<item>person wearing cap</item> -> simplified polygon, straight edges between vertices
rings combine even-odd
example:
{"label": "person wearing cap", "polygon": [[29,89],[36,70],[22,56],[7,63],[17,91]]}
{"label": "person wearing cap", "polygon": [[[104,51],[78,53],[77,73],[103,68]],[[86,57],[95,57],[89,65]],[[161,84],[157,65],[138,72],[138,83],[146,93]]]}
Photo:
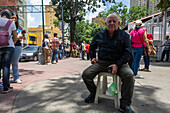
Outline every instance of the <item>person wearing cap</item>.
{"label": "person wearing cap", "polygon": [[133,60],[134,58],[132,65],[132,69],[135,77],[138,78],[143,78],[142,76],[138,74],[138,70],[140,61],[141,58],[145,47],[149,48],[148,49],[147,52],[148,50],[148,54],[150,54],[150,50],[148,41],[147,40],[147,36],[146,29],[142,28],[143,25],[141,20],[137,20],[136,23],[135,29],[134,29],[128,34],[131,35],[131,40],[132,52]]}
{"label": "person wearing cap", "polygon": [[[9,42],[9,44],[5,46],[0,46],[0,69],[3,69],[3,80],[2,78],[3,84],[3,88],[2,93],[7,93],[11,91],[13,91],[13,87],[10,87],[9,76],[10,78],[10,66],[12,59],[11,55],[12,56],[13,55],[15,46],[14,45],[15,41],[16,43],[17,37],[16,28],[15,23],[10,20],[10,19],[12,16],[9,10],[6,9],[6,10],[1,11],[0,14],[1,15],[0,22],[0,31],[4,31],[4,30],[6,31],[7,30],[9,34],[8,44]],[[2,28],[5,27],[6,27],[6,30]]]}
{"label": "person wearing cap", "polygon": [[[134,87],[134,77],[133,72],[127,63],[131,59],[132,53],[130,40],[130,36],[125,32],[123,30],[119,29],[120,22],[117,15],[115,14],[112,14],[108,15],[105,23],[106,27],[106,29],[99,31],[93,39],[89,49],[91,58],[91,65],[83,71],[82,76],[84,82],[86,86],[90,93],[90,94],[85,100],[86,103],[90,103],[94,102],[96,91],[96,86],[93,79],[101,72],[108,72],[108,67],[112,68],[111,73],[113,76],[117,74],[121,79],[122,83],[121,88],[121,93],[120,106],[118,110],[124,113],[135,113],[131,108],[130,106],[132,102],[131,98],[132,99]],[[96,57],[96,49],[99,48],[98,57],[97,59]]]}

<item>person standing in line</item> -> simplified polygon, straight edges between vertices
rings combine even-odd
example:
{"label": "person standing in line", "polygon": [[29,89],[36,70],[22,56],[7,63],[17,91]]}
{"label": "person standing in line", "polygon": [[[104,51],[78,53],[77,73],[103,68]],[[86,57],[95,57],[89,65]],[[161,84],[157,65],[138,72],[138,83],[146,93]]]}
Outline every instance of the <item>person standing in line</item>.
{"label": "person standing in line", "polygon": [[148,54],[150,54],[150,50],[148,40],[147,42],[147,38],[146,29],[143,29],[142,26],[142,22],[141,20],[137,20],[136,22],[136,26],[135,29],[134,29],[128,34],[131,35],[131,39],[132,53],[133,58],[132,69],[135,77],[138,78],[143,78],[142,76],[138,74],[138,72],[140,60],[142,56],[144,49],[144,47],[147,47],[148,49]]}
{"label": "person standing in line", "polygon": [[164,61],[165,54],[166,56],[166,61],[170,60],[169,59],[169,55],[170,47],[170,43],[169,36],[166,36],[165,40],[166,38],[166,40],[164,44],[159,47],[161,47],[165,46],[165,47],[162,53],[161,60],[162,61]]}
{"label": "person standing in line", "polygon": [[[90,94],[85,100],[86,103],[90,103],[94,102],[96,91],[96,86],[93,79],[101,72],[108,72],[108,67],[112,68],[112,73],[111,73],[113,76],[117,74],[121,79],[122,83],[121,88],[121,93],[120,106],[118,110],[124,113],[135,113],[130,107],[133,94],[134,86],[134,76],[132,71],[128,64],[127,64],[131,57],[132,52],[131,51],[131,45],[129,35],[125,32],[119,28],[120,23],[117,15],[115,14],[111,14],[107,16],[106,23],[106,29],[99,31],[93,39],[91,44],[90,45],[90,49],[91,63],[92,65],[85,69],[82,74],[82,77],[85,84],[90,93]],[[96,49],[99,48],[98,60],[96,57]]]}
{"label": "person standing in line", "polygon": [[21,41],[26,39],[25,36],[26,31],[21,29],[19,29],[18,16],[17,14],[13,13],[12,14],[12,18],[11,20],[15,23],[17,30],[17,42],[15,44],[15,51],[12,58],[12,64],[13,78],[13,82],[16,83],[21,84],[22,82],[19,78],[18,64],[22,49],[21,46]]}
{"label": "person standing in line", "polygon": [[[141,71],[145,71],[149,72],[150,58],[150,56],[148,54],[148,49],[149,48],[145,47],[146,52],[146,56],[143,56],[145,66],[142,70],[141,68]],[[153,38],[152,34],[147,32],[147,29],[146,31],[147,35],[147,39],[149,43],[149,44],[153,44]],[[146,46],[146,45],[145,44],[145,46]]]}
{"label": "person standing in line", "polygon": [[86,43],[84,39],[83,42],[81,45],[81,54],[82,60],[84,60],[85,50]]}
{"label": "person standing in line", "polygon": [[54,38],[52,38],[52,43],[51,41],[52,48],[52,52],[51,61],[52,65],[54,62],[54,58],[56,61],[57,64],[58,62],[58,57],[59,49],[59,45],[60,43],[58,38],[57,37],[57,33],[54,33]]}
{"label": "person standing in line", "polygon": [[52,51],[50,47],[50,45],[49,38],[47,34],[44,35],[44,40],[43,40],[45,43],[45,47],[43,47],[44,55],[45,63],[49,65],[52,63],[50,63],[51,59],[51,51]]}
{"label": "person standing in line", "polygon": [[1,34],[0,37],[1,44],[0,47],[0,69],[3,69],[3,80],[2,78],[3,84],[3,88],[2,93],[5,94],[11,91],[13,91],[13,87],[10,87],[9,76],[10,78],[10,66],[12,59],[11,55],[12,56],[15,50],[14,47],[15,49],[14,42],[15,44],[17,40],[17,36],[15,23],[10,20],[10,19],[12,16],[9,10],[6,9],[6,10],[1,11],[0,14],[1,15],[0,22],[0,31],[1,31],[5,32],[4,31],[10,35],[6,36],[8,37],[8,44],[6,44],[2,43]]}
{"label": "person standing in line", "polygon": [[89,51],[90,43],[90,41],[86,46],[87,59],[88,61],[90,58]]}

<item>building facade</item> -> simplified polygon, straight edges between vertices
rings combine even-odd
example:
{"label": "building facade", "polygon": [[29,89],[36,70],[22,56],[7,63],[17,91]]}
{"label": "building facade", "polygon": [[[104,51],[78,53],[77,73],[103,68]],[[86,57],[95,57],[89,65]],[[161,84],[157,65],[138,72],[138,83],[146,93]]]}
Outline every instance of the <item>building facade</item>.
{"label": "building facade", "polygon": [[159,0],[157,0],[153,2],[152,0],[130,0],[130,8],[134,6],[143,6],[147,8],[151,11],[149,15],[150,15],[160,12],[157,10],[155,10],[155,6],[161,1]]}
{"label": "building facade", "polygon": [[[24,11],[22,10],[26,10],[26,8],[22,7],[21,9],[21,7],[17,9],[15,6],[19,5],[22,6],[27,5],[27,0],[0,0],[0,6],[1,10],[7,9],[11,12],[15,12],[16,13],[18,14],[19,19],[19,23],[20,27],[21,27],[27,31],[27,13],[17,13],[18,11],[20,10]],[[22,45],[24,43],[25,44],[28,42],[24,41],[23,40]]]}
{"label": "building facade", "polygon": [[[52,10],[50,6],[46,6],[45,8],[45,12],[49,11],[49,10],[53,12],[49,13],[45,13],[45,25],[47,26],[51,26],[51,30],[52,28],[54,32],[55,31],[58,35],[60,38],[62,35],[62,33],[59,27],[55,27],[54,23],[53,23],[55,18],[56,19],[58,18],[55,16],[55,12],[52,7]],[[52,5],[51,1],[49,4]],[[56,7],[57,9],[57,6]]]}

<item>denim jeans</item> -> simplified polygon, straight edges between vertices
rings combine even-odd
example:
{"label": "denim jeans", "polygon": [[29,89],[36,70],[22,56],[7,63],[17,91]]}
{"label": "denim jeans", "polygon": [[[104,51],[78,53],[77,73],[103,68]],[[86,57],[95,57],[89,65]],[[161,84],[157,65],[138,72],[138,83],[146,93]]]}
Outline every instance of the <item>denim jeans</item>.
{"label": "denim jeans", "polygon": [[170,60],[169,59],[169,50],[163,50],[162,56],[161,57],[161,61],[163,61],[165,54],[166,56],[166,61]]}
{"label": "denim jeans", "polygon": [[132,47],[132,55],[134,60],[132,64],[132,69],[135,76],[137,75],[140,61],[141,58],[143,53],[144,47],[137,47],[139,48]]}
{"label": "denim jeans", "polygon": [[[130,106],[133,93],[134,87],[134,78],[133,78],[134,76],[132,71],[128,64],[124,64],[118,69],[117,74],[121,79],[122,83],[121,88],[121,97],[120,102],[121,106]],[[106,72],[108,71],[107,67],[112,64],[115,64],[115,62],[109,61],[103,61],[99,60],[98,62],[93,64],[84,70],[84,71],[82,75],[83,80],[86,86],[90,93],[91,94],[95,96],[96,90],[96,86],[93,79],[101,72]]]}
{"label": "denim jeans", "polygon": [[12,63],[13,77],[13,81],[17,81],[15,80],[19,79],[19,73],[18,68],[18,64],[21,53],[22,49],[21,46],[16,46],[15,49],[15,51],[12,58]]}
{"label": "denim jeans", "polygon": [[83,49],[81,53],[82,59],[83,61],[84,59],[85,51]]}
{"label": "denim jeans", "polygon": [[3,87],[5,88],[9,88],[10,86],[9,78],[10,74],[10,66],[12,59],[11,55],[12,56],[14,52],[15,51],[13,47],[3,47],[5,48],[0,48],[0,68],[4,69],[3,70],[3,81],[2,79],[3,83]]}
{"label": "denim jeans", "polygon": [[63,57],[63,50],[60,50],[60,59],[64,58]]}
{"label": "denim jeans", "polygon": [[148,51],[146,50],[148,50],[146,46],[145,48],[146,52],[146,56],[142,57],[144,58],[145,68],[148,69],[149,69],[150,61],[150,56],[148,55]]}
{"label": "denim jeans", "polygon": [[58,61],[58,55],[59,49],[53,49],[51,53],[52,54],[51,57],[51,62],[55,61],[54,60],[55,58],[57,63]]}

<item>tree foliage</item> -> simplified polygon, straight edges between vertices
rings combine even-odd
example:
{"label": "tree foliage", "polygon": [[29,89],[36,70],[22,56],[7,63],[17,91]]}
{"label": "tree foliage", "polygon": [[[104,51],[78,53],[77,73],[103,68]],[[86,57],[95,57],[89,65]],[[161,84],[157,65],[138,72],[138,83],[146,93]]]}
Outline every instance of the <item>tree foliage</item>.
{"label": "tree foliage", "polygon": [[[89,21],[84,22],[86,21],[77,21],[76,25],[75,34],[75,39],[74,41],[78,44],[80,45],[84,39],[86,42],[91,42],[93,38],[97,33],[98,32],[103,29],[104,29],[103,27],[98,25],[95,23],[89,23]],[[67,28],[67,31],[70,31],[70,28]],[[70,37],[67,38],[70,39]]]}
{"label": "tree foliage", "polygon": [[55,17],[56,16],[61,22],[62,18],[61,14],[62,10],[62,6],[63,6],[64,16],[64,21],[67,23],[71,23],[69,24],[70,26],[70,33],[71,37],[70,42],[72,43],[74,40],[76,24],[76,21],[81,21],[85,18],[83,18],[86,14],[87,9],[89,11],[95,12],[96,10],[96,8],[100,8],[100,4],[99,3],[103,2],[103,5],[106,5],[106,2],[112,2],[112,3],[116,1],[114,0],[51,0],[54,6],[56,4],[58,5],[57,9],[53,9],[56,11]]}
{"label": "tree foliage", "polygon": [[148,12],[147,9],[148,8],[141,6],[134,6],[130,8],[129,11],[129,22],[137,20],[142,18],[143,17],[144,17],[150,13],[150,9]]}
{"label": "tree foliage", "polygon": [[[160,0],[160,2],[155,6],[156,10],[164,11],[165,10],[169,7],[170,7],[170,0]],[[152,0],[155,1],[157,0]]]}

